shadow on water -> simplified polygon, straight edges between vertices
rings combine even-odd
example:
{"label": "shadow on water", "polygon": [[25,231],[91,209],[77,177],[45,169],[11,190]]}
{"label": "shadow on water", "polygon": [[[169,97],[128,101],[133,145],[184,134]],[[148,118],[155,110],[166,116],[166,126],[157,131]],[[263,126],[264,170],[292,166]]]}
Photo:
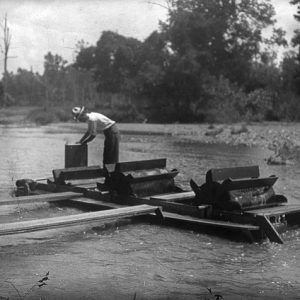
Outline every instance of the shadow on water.
{"label": "shadow on water", "polygon": [[[205,230],[199,231],[194,228],[164,227],[143,218],[142,222],[132,222],[103,224],[99,223],[0,237],[0,296],[18,300],[17,292],[6,282],[10,279],[23,294],[43,274],[49,271],[51,276],[46,285],[31,292],[31,299],[124,299],[153,299],[215,299],[208,289],[215,294],[220,294],[226,299],[298,299],[300,292],[300,230],[295,230],[284,234],[285,245],[280,245],[267,242],[259,244],[252,244],[240,242],[239,236],[229,240],[224,232],[212,235]],[[121,160],[125,161],[167,157],[169,169],[177,168],[181,173],[175,179],[183,188],[188,188],[191,177],[200,184],[204,181],[206,171],[211,168],[250,165],[259,165],[262,175],[276,174],[280,177],[274,189],[279,193],[284,193],[293,203],[299,203],[300,196],[298,183],[300,180],[299,163],[288,166],[270,166],[265,164],[265,158],[269,156],[268,150],[257,148],[219,146],[186,141],[170,136],[128,135],[122,136],[121,149]],[[47,133],[41,128],[31,130],[21,129],[15,130],[2,129],[1,143],[8,146],[0,148],[1,166],[0,177],[2,184],[0,193],[2,198],[10,197],[16,179],[50,177],[52,169],[64,167],[64,146],[67,141],[77,140],[80,134],[75,132]],[[81,210],[77,207],[64,207],[46,204],[37,206],[2,208],[0,216],[0,222],[77,213]],[[89,165],[99,164],[103,140],[99,138],[89,146]]]}

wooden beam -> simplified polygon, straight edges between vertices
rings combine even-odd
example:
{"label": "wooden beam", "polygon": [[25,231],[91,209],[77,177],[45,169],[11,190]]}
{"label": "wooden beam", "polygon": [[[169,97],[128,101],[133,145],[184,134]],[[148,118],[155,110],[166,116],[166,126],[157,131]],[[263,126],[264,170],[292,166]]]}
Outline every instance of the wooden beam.
{"label": "wooden beam", "polygon": [[118,203],[118,204],[135,205],[144,204],[162,207],[163,211],[166,212],[178,213],[179,214],[194,216],[198,216],[199,217],[203,212],[199,210],[200,209],[196,206],[189,205],[181,203],[171,202],[163,200],[156,199],[138,198],[130,196],[126,197],[121,196],[117,196],[114,201]]}
{"label": "wooden beam", "polygon": [[152,200],[158,200],[171,201],[175,202],[177,201],[194,199],[195,198],[195,194],[193,191],[189,191],[187,192],[174,193],[168,194],[164,194],[152,196],[149,198]]}
{"label": "wooden beam", "polygon": [[261,228],[263,232],[264,232],[271,242],[275,242],[281,244],[283,244],[284,243],[281,237],[274,227],[270,221],[266,216],[262,215],[257,215],[256,218],[257,222]]}
{"label": "wooden beam", "polygon": [[257,166],[246,166],[244,167],[223,168],[209,170],[206,174],[206,180],[207,182],[218,181],[222,181],[229,178],[235,179],[242,178],[255,178],[259,177],[259,167]]}
{"label": "wooden beam", "polygon": [[81,203],[84,205],[84,204],[91,205],[113,209],[125,207],[129,207],[126,205],[124,205],[111,202],[107,201],[97,200],[89,198],[83,197],[79,197],[81,198],[71,199],[72,202]]}
{"label": "wooden beam", "polygon": [[229,229],[239,230],[243,230],[256,231],[260,229],[260,228],[261,227],[250,224],[243,224],[226,221],[216,220],[210,219],[198,218],[190,216],[185,216],[177,214],[172,213],[164,212],[164,218],[166,219],[182,221],[187,222],[193,224],[209,226],[214,227],[219,227]]}
{"label": "wooden beam", "polygon": [[134,184],[137,183],[153,181],[167,179],[172,179],[178,175],[178,171],[172,171],[168,173],[157,174],[155,175],[151,175],[139,177],[134,177],[130,179],[130,184]]}
{"label": "wooden beam", "polygon": [[276,216],[284,214],[296,214],[294,213],[300,214],[300,204],[294,204],[296,205],[290,204],[284,204],[282,205],[281,205],[270,207],[263,208],[251,210],[247,210],[246,209],[245,214],[253,215],[254,216],[259,215],[272,216]]}
{"label": "wooden beam", "polygon": [[113,166],[107,165],[106,164],[106,168],[109,170],[113,169],[114,170],[118,172],[125,172],[142,170],[158,168],[165,168],[166,166],[166,160],[164,157],[163,159],[159,159],[145,160],[139,161],[121,162],[117,163],[112,165]]}
{"label": "wooden beam", "polygon": [[106,171],[102,168],[99,166],[90,166],[86,167],[77,167],[61,169],[56,169],[52,171],[55,182],[62,182],[66,180],[83,179],[100,178],[105,177]]}
{"label": "wooden beam", "polygon": [[33,203],[44,202],[59,201],[78,198],[78,197],[82,197],[82,193],[67,192],[64,192],[60,193],[53,193],[36,195],[28,196],[23,196],[17,197],[10,199],[4,199],[0,200],[0,206],[3,205],[16,205]]}
{"label": "wooden beam", "polygon": [[233,180],[229,180],[223,183],[223,188],[228,191],[245,189],[263,187],[268,186],[270,187],[274,185],[278,178],[278,177],[273,176],[271,177],[259,178],[239,179]]}
{"label": "wooden beam", "polygon": [[87,213],[83,213],[74,215],[64,216],[35,220],[1,224],[0,231],[0,235],[6,235],[27,232],[49,229],[58,227],[62,227],[75,225],[84,224],[96,221],[105,221],[109,220],[122,218],[127,217],[132,217],[141,215],[145,215],[150,213],[154,213],[158,214],[159,207],[157,207],[146,205],[138,205],[140,206],[127,207]]}

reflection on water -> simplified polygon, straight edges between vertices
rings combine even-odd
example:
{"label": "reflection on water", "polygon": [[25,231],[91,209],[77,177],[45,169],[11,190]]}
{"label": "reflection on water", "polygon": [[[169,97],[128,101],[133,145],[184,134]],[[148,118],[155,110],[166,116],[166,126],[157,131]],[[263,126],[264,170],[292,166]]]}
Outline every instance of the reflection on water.
{"label": "reflection on water", "polygon": [[[0,296],[18,299],[17,291],[6,281],[11,281],[22,295],[44,274],[50,271],[50,279],[43,288],[32,289],[30,296],[34,299],[41,297],[45,299],[133,299],[136,293],[136,299],[214,299],[208,288],[214,293],[223,295],[224,299],[297,299],[300,294],[300,253],[300,230],[290,231],[284,235],[285,245],[280,245],[267,242],[260,244],[244,244],[208,234],[147,224],[132,224],[118,228],[113,226],[103,232],[101,224],[97,224],[0,237]],[[264,160],[270,154],[265,150],[254,148],[205,145],[198,143],[185,141],[169,136],[141,136],[123,135],[121,146],[121,161],[167,157],[169,169],[177,168],[180,172],[176,182],[187,189],[191,177],[199,184],[203,182],[206,171],[210,168],[259,164],[262,175],[276,174],[280,177],[275,187],[277,192],[285,194],[292,203],[299,203],[299,165],[281,166],[267,166]],[[42,128],[1,128],[1,146],[0,150],[1,164],[0,178],[2,183],[0,192],[1,198],[10,197],[16,179],[50,177],[52,169],[64,167],[64,146],[67,141],[71,142],[77,140],[81,133],[52,131]],[[74,208],[60,208],[47,204],[25,206],[1,207],[0,222],[6,222],[41,217],[48,217],[79,212]],[[97,164],[102,160],[101,155],[103,141],[100,137],[89,146],[89,165]]]}

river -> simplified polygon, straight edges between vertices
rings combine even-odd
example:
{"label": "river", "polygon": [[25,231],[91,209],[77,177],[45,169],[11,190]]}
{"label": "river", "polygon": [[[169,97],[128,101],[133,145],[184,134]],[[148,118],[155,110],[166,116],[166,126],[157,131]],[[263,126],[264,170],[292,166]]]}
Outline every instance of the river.
{"label": "river", "polygon": [[[96,224],[7,236],[0,237],[0,296],[13,299],[39,299],[216,299],[215,294],[222,295],[224,299],[300,299],[300,229],[293,230],[282,235],[285,241],[283,245],[268,242],[249,244],[236,241],[217,235],[211,235],[206,233],[144,223],[119,226],[111,226],[105,230]],[[285,166],[268,166],[263,160],[271,154],[262,148],[237,147],[203,144],[194,141],[182,140],[175,136],[165,135],[129,135],[123,134],[121,144],[121,161],[139,160],[166,157],[169,169],[177,168],[180,172],[176,179],[177,184],[187,189],[191,177],[200,184],[204,181],[205,172],[212,167],[222,167],[252,165],[260,165],[261,176],[278,175],[279,179],[275,186],[276,192],[286,195],[291,203],[300,203],[300,179],[299,162]],[[0,193],[2,199],[12,197],[16,179],[27,178],[36,179],[50,177],[53,169],[64,167],[64,143],[77,141],[82,133],[66,127],[26,127],[2,126],[0,138],[1,182]],[[77,208],[63,208],[48,204],[9,206],[0,207],[0,223],[44,217],[78,213]],[[102,135],[89,145],[89,165],[99,164],[101,160]],[[44,286],[30,288],[49,271],[49,279]]]}

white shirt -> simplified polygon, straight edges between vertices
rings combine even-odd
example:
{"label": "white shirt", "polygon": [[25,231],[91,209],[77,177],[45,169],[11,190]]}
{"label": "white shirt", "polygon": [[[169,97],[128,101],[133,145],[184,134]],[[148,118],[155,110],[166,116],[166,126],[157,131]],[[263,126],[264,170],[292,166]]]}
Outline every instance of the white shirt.
{"label": "white shirt", "polygon": [[88,132],[92,135],[97,135],[97,132],[106,130],[114,124],[117,123],[104,115],[99,113],[93,112],[90,113],[87,113],[88,121]]}

